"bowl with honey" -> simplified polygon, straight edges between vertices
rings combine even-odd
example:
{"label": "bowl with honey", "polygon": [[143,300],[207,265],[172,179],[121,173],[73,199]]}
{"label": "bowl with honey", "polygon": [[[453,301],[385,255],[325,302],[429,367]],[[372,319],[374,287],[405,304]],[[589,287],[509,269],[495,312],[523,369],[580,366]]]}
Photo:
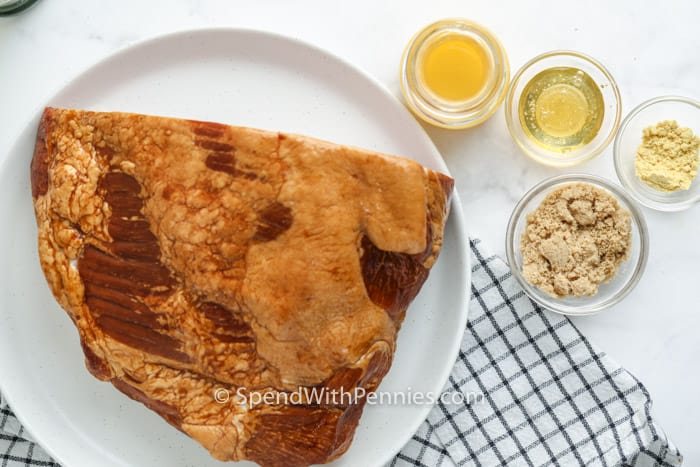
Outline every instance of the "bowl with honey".
{"label": "bowl with honey", "polygon": [[400,78],[402,93],[409,109],[418,117],[430,124],[449,129],[458,129],[472,127],[484,121],[492,115],[503,101],[510,75],[508,58],[502,45],[495,35],[481,25],[462,19],[447,19],[430,24],[415,34],[406,47],[401,61]]}
{"label": "bowl with honey", "polygon": [[526,63],[514,76],[507,90],[505,112],[507,126],[514,141],[528,156],[546,165],[562,167],[578,165],[597,156],[611,143],[620,124],[621,116],[621,100],[619,90],[612,76],[606,68],[593,58],[575,51],[552,51],[538,56]]}

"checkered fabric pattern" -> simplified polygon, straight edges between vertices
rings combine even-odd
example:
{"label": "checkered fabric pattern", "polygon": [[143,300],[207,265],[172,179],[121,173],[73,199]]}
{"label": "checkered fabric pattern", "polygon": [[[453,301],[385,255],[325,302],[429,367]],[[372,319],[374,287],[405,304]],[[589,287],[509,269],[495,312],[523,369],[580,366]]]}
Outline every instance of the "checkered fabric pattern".
{"label": "checkered fabric pattern", "polygon": [[[391,462],[390,466],[514,466],[561,467],[575,466],[626,467],[674,467],[682,464],[682,457],[650,416],[651,400],[643,385],[588,342],[567,318],[545,311],[529,300],[513,278],[507,265],[497,257],[485,255],[478,241],[472,241],[472,293],[469,320],[459,355],[444,391],[474,396],[465,403],[438,402],[413,438]],[[0,395],[0,467],[35,466],[60,467],[28,436]]]}
{"label": "checkered fabric pattern", "polygon": [[444,391],[483,396],[469,399],[470,403],[453,404],[438,402],[413,438],[391,462],[390,466],[529,466],[672,467],[682,464],[681,455],[650,416],[651,400],[645,387],[633,376],[591,345],[567,318],[542,309],[528,298],[512,276],[509,267],[498,257],[486,255],[477,240],[471,242],[472,264],[472,295],[467,328],[456,363]]}
{"label": "checkered fabric pattern", "polygon": [[16,418],[0,393],[0,467],[33,466],[60,467],[60,465],[52,460],[33,440]]}

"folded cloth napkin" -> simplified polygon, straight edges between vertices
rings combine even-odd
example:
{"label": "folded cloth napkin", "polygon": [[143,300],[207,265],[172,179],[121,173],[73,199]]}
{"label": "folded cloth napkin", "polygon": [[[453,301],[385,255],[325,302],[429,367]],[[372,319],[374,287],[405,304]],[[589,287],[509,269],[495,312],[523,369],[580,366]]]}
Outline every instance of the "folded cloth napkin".
{"label": "folded cloth napkin", "polygon": [[568,318],[543,309],[529,299],[513,277],[509,268],[499,257],[486,255],[478,239],[470,241],[472,260],[472,293],[467,327],[458,357],[444,391],[483,396],[467,398],[467,403],[451,404],[452,397],[444,398],[448,403],[438,402],[413,438],[391,462],[391,466],[565,466],[679,466],[683,458],[650,416],[651,400],[645,387],[634,377],[589,343]]}
{"label": "folded cloth napkin", "polygon": [[[391,466],[575,466],[656,466],[673,467],[682,464],[682,456],[650,417],[651,399],[641,383],[588,342],[567,318],[544,310],[530,301],[512,277],[508,266],[497,257],[485,254],[477,239],[471,242],[472,264],[472,293],[468,323],[459,355],[444,391],[476,396],[466,398],[464,403],[450,402],[460,398],[447,397],[438,402],[418,431],[392,462]],[[29,437],[0,396],[0,467],[41,466],[60,467]]]}
{"label": "folded cloth napkin", "polygon": [[61,467],[58,463],[54,462],[52,458],[37,444],[33,440],[16,418],[10,409],[2,395],[0,393],[0,467],[36,466]]}

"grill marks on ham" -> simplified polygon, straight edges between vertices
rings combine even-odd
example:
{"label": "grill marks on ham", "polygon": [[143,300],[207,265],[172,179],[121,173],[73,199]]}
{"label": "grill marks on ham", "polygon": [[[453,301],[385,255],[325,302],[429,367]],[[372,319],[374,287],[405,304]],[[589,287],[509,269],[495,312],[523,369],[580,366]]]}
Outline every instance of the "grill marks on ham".
{"label": "grill marks on ham", "polygon": [[85,300],[92,316],[103,331],[115,340],[149,353],[182,363],[190,363],[192,358],[181,350],[182,343],[170,335],[167,320],[145,304],[149,300],[166,298],[176,284],[168,269],[160,263],[160,251],[158,243],[142,213],[143,202],[140,196],[141,186],[133,176],[119,172],[108,172],[102,177],[98,188],[113,211],[107,228],[114,241],[104,249],[93,245],[86,245],[78,262],[78,271],[85,285]]}
{"label": "grill marks on ham", "polygon": [[252,172],[239,169],[236,165],[236,161],[235,157],[236,149],[232,144],[222,142],[218,140],[225,132],[226,126],[215,123],[191,121],[193,133],[195,134],[194,144],[199,147],[209,152],[205,160],[205,164],[209,169],[226,173],[235,177],[240,177],[250,180],[255,180],[258,178],[256,174]]}
{"label": "grill marks on ham", "polygon": [[205,302],[197,305],[197,309],[200,311],[214,324],[217,329],[212,335],[223,342],[231,343],[250,344],[254,344],[255,340],[251,327],[244,319],[240,311],[235,312],[213,302]]}

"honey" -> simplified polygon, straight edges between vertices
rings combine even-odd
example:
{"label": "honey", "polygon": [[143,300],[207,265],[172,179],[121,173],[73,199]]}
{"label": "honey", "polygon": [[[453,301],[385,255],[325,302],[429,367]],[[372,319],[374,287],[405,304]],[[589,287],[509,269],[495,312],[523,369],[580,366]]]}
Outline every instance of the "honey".
{"label": "honey", "polygon": [[473,38],[463,34],[453,33],[437,37],[430,43],[425,45],[425,49],[418,60],[419,78],[427,90],[435,95],[438,99],[457,102],[468,101],[478,96],[484,89],[488,81],[492,68],[488,55],[483,46]]}
{"label": "honey", "polygon": [[604,115],[604,99],[600,88],[592,78],[581,69],[570,67],[555,67],[544,70],[533,77],[524,87],[519,102],[519,118],[527,136],[539,145],[556,152],[565,153],[585,145],[594,139],[602,126]]}

